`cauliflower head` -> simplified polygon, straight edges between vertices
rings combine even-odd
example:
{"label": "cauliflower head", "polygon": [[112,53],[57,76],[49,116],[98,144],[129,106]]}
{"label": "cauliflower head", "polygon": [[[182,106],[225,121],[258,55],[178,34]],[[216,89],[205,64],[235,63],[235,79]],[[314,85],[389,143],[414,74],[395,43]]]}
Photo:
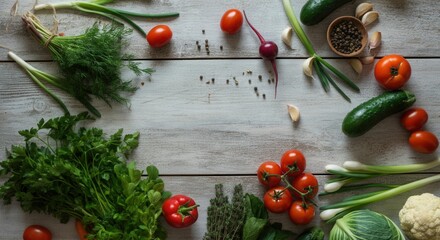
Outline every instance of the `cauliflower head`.
{"label": "cauliflower head", "polygon": [[440,240],[440,198],[430,193],[425,193],[409,197],[399,213],[399,217],[402,230],[410,239],[415,240]]}

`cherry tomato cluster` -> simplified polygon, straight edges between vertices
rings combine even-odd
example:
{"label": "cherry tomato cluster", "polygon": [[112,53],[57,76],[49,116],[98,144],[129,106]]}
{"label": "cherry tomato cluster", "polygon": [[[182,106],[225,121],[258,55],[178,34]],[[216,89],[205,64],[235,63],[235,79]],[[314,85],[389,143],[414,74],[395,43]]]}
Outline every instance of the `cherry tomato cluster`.
{"label": "cherry tomato cluster", "polygon": [[417,107],[419,108],[412,108],[404,112],[400,120],[403,127],[411,133],[409,139],[409,143],[412,149],[418,152],[428,154],[435,152],[439,145],[439,141],[435,134],[431,132],[423,130],[422,129],[428,120],[428,114],[425,109]]}
{"label": "cherry tomato cluster", "polygon": [[260,183],[268,189],[264,195],[263,200],[266,209],[274,213],[282,213],[288,211],[290,219],[294,224],[301,225],[305,225],[311,222],[315,215],[315,205],[312,200],[316,195],[318,191],[318,182],[315,176],[308,172],[304,172],[306,165],[306,161],[304,156],[300,150],[292,149],[287,151],[282,155],[280,163],[269,161],[264,162],[258,167],[257,175]]}

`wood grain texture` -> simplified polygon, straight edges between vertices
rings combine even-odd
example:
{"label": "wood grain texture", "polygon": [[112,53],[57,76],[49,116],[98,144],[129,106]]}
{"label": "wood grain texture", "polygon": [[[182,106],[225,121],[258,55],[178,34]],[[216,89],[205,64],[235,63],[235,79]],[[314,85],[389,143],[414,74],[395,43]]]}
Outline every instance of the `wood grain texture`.
{"label": "wood grain texture", "polygon": [[[257,182],[255,174],[258,165],[268,159],[279,160],[283,152],[292,148],[301,149],[308,160],[307,171],[317,174],[321,187],[328,178],[324,170],[325,165],[331,163],[340,164],[348,160],[356,160],[371,164],[397,164],[427,162],[438,157],[438,153],[424,155],[413,152],[407,144],[408,133],[400,127],[398,114],[385,119],[365,135],[357,138],[348,138],[341,132],[341,124],[346,113],[359,104],[383,92],[373,78],[373,64],[364,66],[362,74],[356,75],[345,59],[341,59],[329,50],[325,37],[326,26],[335,18],[342,15],[352,15],[356,6],[363,1],[356,0],[338,9],[318,25],[304,28],[318,52],[360,85],[361,93],[356,93],[339,84],[353,100],[349,104],[332,88],[328,94],[324,92],[318,80],[306,78],[302,72],[302,63],[307,56],[297,37],[293,37],[293,49],[289,49],[281,42],[280,35],[282,30],[289,25],[280,1],[153,0],[149,1],[133,0],[113,2],[112,7],[152,13],[178,11],[181,17],[175,19],[151,20],[135,19],[145,31],[160,23],[168,24],[174,31],[172,43],[161,49],[151,49],[143,37],[135,32],[130,36],[128,52],[133,53],[143,66],[151,66],[157,70],[151,77],[136,77],[124,70],[124,79],[131,79],[140,89],[130,96],[131,106],[114,105],[110,107],[101,101],[93,101],[103,117],[85,125],[99,127],[111,134],[122,127],[127,134],[138,130],[141,134],[140,145],[131,157],[142,170],[151,163],[158,167],[170,192],[191,195],[201,205],[199,219],[193,227],[179,230],[167,227],[170,239],[201,239],[206,229],[206,209],[214,193],[214,184],[223,183],[230,192],[235,184],[242,183],[245,191],[261,196],[264,191]],[[427,109],[430,118],[425,128],[440,136],[440,99],[438,95],[440,68],[440,51],[438,39],[440,31],[440,4],[433,0],[376,0],[373,7],[380,13],[380,20],[368,28],[369,32],[381,31],[383,41],[376,59],[387,54],[396,53],[406,56],[412,65],[412,76],[405,88],[415,93],[417,100],[415,105]],[[38,88],[19,66],[7,58],[7,50],[0,48],[0,150],[23,142],[17,132],[34,126],[42,118],[51,118],[61,115],[62,111],[55,102]],[[57,68],[47,50],[37,44],[26,32],[19,16],[32,8],[34,0],[20,0],[18,16],[10,17],[9,11],[15,0],[0,2],[0,45],[9,48],[39,69],[56,74]],[[38,223],[51,228],[55,239],[71,240],[77,239],[72,224],[61,224],[51,217],[38,214],[24,214],[18,204],[8,206],[0,205],[0,240],[19,240],[26,225]],[[258,57],[258,40],[246,23],[237,35],[226,35],[220,31],[219,22],[224,11],[230,8],[244,9],[255,27],[269,40],[275,41],[279,47],[278,65],[280,76],[277,99],[274,95],[274,85],[269,65]],[[56,15],[60,21],[59,30],[69,35],[79,35],[98,18],[69,10],[59,10]],[[440,196],[438,183],[423,188],[380,203],[371,205],[371,209],[385,214],[398,223],[398,211],[410,195],[430,192]],[[401,183],[440,173],[437,167],[429,173],[404,175],[379,179],[384,182]],[[84,107],[73,98],[55,89],[73,114],[84,111]],[[292,225],[286,215],[271,215],[271,220],[282,222],[288,229],[298,233],[304,229]],[[300,108],[300,121],[294,125],[287,114],[287,104],[293,104]],[[38,15],[47,26],[52,26],[52,11],[38,11]],[[209,40],[210,54],[197,50],[196,40],[203,46],[205,40]],[[306,0],[291,1],[297,15]],[[336,201],[340,197],[328,197],[317,200],[320,205]],[[321,226],[328,232],[331,227],[316,218],[311,225]],[[0,160],[6,156],[2,151]],[[39,0],[40,4],[50,0]]]}
{"label": "wood grain texture", "polygon": [[[135,19],[138,24],[147,31],[157,24],[162,23],[168,24],[174,31],[173,40],[170,45],[159,50],[150,48],[144,38],[137,33],[133,33],[130,40],[131,45],[128,51],[134,54],[138,59],[197,58],[258,58],[259,41],[245,22],[241,31],[235,35],[226,35],[220,31],[219,22],[224,11],[230,8],[236,8],[246,10],[250,20],[266,39],[274,41],[279,45],[279,57],[306,57],[306,52],[295,35],[293,39],[293,49],[289,49],[281,41],[280,36],[283,29],[289,25],[280,0],[268,2],[263,0],[253,1],[215,1],[195,0],[191,1],[181,0],[172,1],[168,0],[138,1],[122,1],[109,5],[118,8],[152,13],[165,12],[179,12],[181,16],[175,19],[149,20]],[[440,25],[435,23],[439,21],[440,5],[431,0],[379,0],[374,2],[374,9],[380,13],[380,20],[368,27],[368,32],[381,31],[383,43],[377,54],[381,56],[392,53],[397,53],[410,57],[427,57],[440,56],[440,51],[438,47],[438,40]],[[2,2],[0,10],[0,44],[9,47],[27,60],[46,60],[51,59],[46,50],[39,46],[26,32],[19,16],[33,8],[34,0],[20,0],[20,5],[17,16],[11,18],[9,11],[15,1]],[[338,57],[329,48],[326,41],[326,29],[330,22],[337,17],[344,15],[354,15],[354,10],[358,4],[364,1],[356,0],[345,5],[338,9],[319,24],[305,28],[318,53],[325,57]],[[94,16],[85,15],[72,10],[59,10],[56,15],[60,21],[59,31],[64,32],[68,35],[76,35],[81,33],[98,19]],[[36,12],[46,26],[51,27],[53,20],[51,11],[44,10]],[[291,1],[297,16],[306,0]],[[208,56],[203,46],[205,39],[209,40],[210,53]],[[196,40],[202,44],[202,50],[198,51],[196,45]],[[0,54],[0,60],[7,60],[6,54]],[[49,3],[54,1],[42,0],[38,3]],[[206,30],[204,35],[201,30]],[[219,50],[222,45],[224,50]]]}
{"label": "wood grain texture", "polygon": [[[348,103],[333,89],[325,94],[317,80],[307,79],[302,73],[302,60],[279,60],[280,80],[277,99],[274,98],[274,84],[267,81],[272,78],[265,63],[260,60],[235,60],[233,65],[229,60],[148,61],[141,64],[154,67],[157,71],[148,79],[137,79],[140,89],[132,96],[130,109],[122,105],[113,105],[112,109],[102,102],[96,101],[96,105],[103,114],[102,118],[90,124],[112,132],[122,127],[127,132],[139,131],[141,135],[140,145],[133,156],[142,168],[149,164],[155,164],[163,174],[253,174],[261,161],[268,159],[279,160],[285,149],[296,148],[302,150],[309,162],[309,172],[324,173],[323,165],[330,162],[339,163],[348,160],[357,160],[373,164],[382,163],[392,164],[427,161],[435,156],[414,153],[407,144],[408,134],[400,125],[398,114],[386,119],[362,137],[348,138],[341,132],[341,124],[346,113],[359,104],[383,92],[375,81],[369,68],[358,78],[345,60],[332,60],[332,62],[353,78],[360,85],[361,93],[355,93],[345,88],[353,103]],[[61,109],[29,79],[15,63],[3,63],[0,68],[3,73],[0,89],[0,98],[3,103],[0,107],[2,149],[19,142],[18,130],[34,126],[39,119],[62,115]],[[440,105],[437,88],[439,84],[435,76],[440,75],[440,70],[430,67],[440,64],[439,59],[410,59],[414,73],[406,88],[415,93],[417,100],[415,105],[424,107],[431,116],[426,128],[440,134]],[[298,124],[292,124],[287,112],[287,104],[293,104],[299,107],[301,116]],[[73,112],[80,112],[85,110],[79,103],[63,93],[59,93]],[[33,63],[37,67],[52,72],[56,70],[53,65],[46,63]],[[131,79],[132,75],[126,74],[126,79]],[[247,74],[246,70],[252,70],[252,74]],[[239,84],[235,86],[234,76]],[[259,94],[254,93],[256,87]]]}

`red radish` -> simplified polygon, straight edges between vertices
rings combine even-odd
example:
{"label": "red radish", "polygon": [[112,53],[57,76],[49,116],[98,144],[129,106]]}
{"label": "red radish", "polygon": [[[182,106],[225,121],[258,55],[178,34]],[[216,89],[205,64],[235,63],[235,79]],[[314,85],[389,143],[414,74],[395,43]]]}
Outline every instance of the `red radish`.
{"label": "red radish", "polygon": [[244,10],[243,9],[243,13],[248,24],[258,37],[260,41],[259,53],[262,58],[270,61],[275,75],[275,81],[276,79],[275,86],[275,98],[276,98],[278,82],[278,74],[277,70],[276,63],[275,61],[278,53],[278,48],[275,42],[271,41],[266,41],[263,37],[253,26],[248,20],[248,19]]}

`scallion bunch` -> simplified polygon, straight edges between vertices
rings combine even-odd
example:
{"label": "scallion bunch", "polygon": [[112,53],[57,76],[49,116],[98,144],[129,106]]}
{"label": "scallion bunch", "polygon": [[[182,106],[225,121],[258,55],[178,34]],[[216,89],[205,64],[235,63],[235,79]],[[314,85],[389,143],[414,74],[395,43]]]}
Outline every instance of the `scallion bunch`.
{"label": "scallion bunch", "polygon": [[325,166],[327,171],[335,176],[327,182],[324,187],[325,192],[320,194],[320,196],[343,192],[358,190],[364,190],[368,188],[374,188],[378,190],[349,197],[344,199],[338,203],[333,204],[321,207],[321,219],[332,222],[350,212],[371,203],[387,199],[408,191],[416,189],[435,182],[440,181],[440,174],[435,175],[404,184],[391,184],[371,183],[353,184],[353,183],[372,178],[387,175],[409,173],[418,172],[430,169],[440,165],[440,158],[426,163],[389,166],[381,166],[369,165],[354,161],[348,161],[344,163],[342,167],[334,164]]}
{"label": "scallion bunch", "polygon": [[[317,54],[313,47],[311,42],[305,33],[295,15],[290,3],[290,0],[283,0],[283,4],[285,12],[295,32],[303,45],[306,49],[310,56],[310,58],[306,60],[307,64],[313,65],[320,80],[321,84],[326,92],[329,91],[330,84],[341,94],[343,98],[350,102],[350,99],[336,83],[332,78],[328,70],[335,75],[340,79],[349,87],[358,92],[360,91],[357,85],[341,72]],[[311,75],[311,69],[309,69],[307,74]]]}
{"label": "scallion bunch", "polygon": [[114,21],[119,22],[119,20],[123,21],[127,23],[131,26],[143,36],[147,36],[144,30],[130,19],[129,17],[154,18],[162,18],[175,17],[179,16],[179,13],[173,12],[167,13],[149,14],[139,13],[121,10],[104,6],[102,5],[113,2],[115,0],[92,0],[90,1],[80,1],[64,2],[48,4],[39,4],[34,7],[34,10],[39,10],[46,9],[50,10],[59,9],[74,9],[86,13],[94,14],[106,17]]}

